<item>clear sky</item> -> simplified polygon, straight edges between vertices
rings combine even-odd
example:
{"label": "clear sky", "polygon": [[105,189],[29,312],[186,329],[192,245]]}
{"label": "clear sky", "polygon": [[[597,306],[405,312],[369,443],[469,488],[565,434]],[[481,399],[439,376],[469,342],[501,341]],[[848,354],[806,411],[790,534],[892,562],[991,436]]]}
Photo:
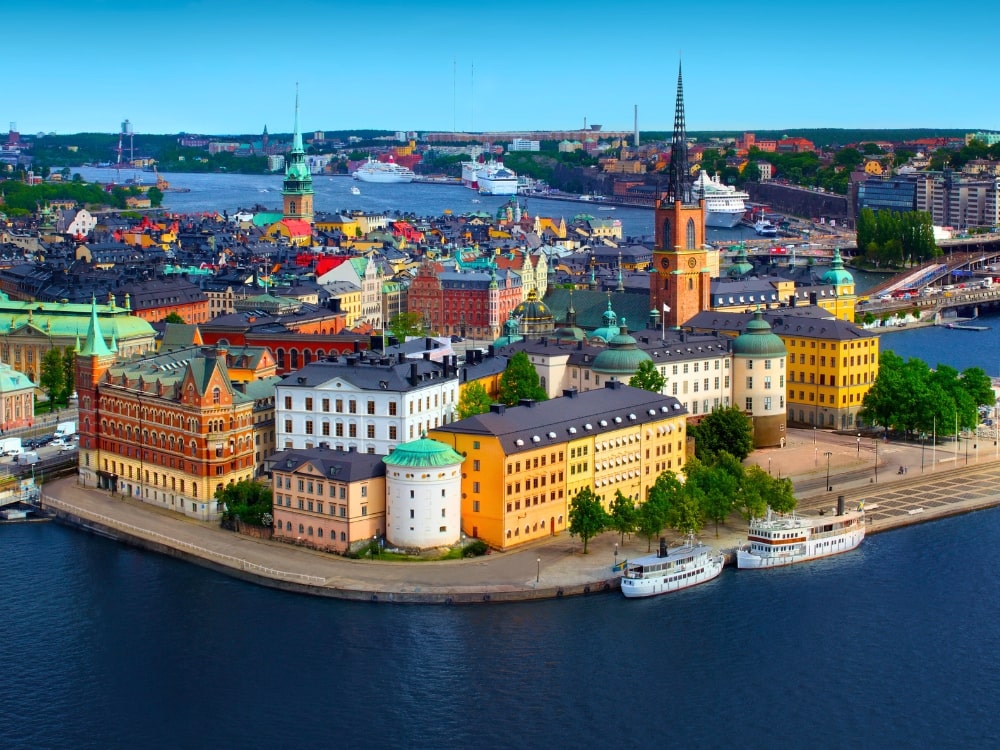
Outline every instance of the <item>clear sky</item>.
{"label": "clear sky", "polygon": [[0,93],[0,132],[13,120],[21,132],[117,132],[123,119],[130,119],[136,133],[250,133],[291,131],[297,81],[302,131],[366,128],[415,131],[569,129],[600,123],[607,130],[632,130],[635,104],[641,130],[671,130],[678,60],[682,55],[688,130],[918,127],[1000,129],[1000,92],[990,31],[1000,16],[997,6],[983,2],[964,10],[934,2],[809,2],[651,2],[428,0],[380,0],[275,2],[218,0],[37,0],[3,8],[2,48],[7,65]]}

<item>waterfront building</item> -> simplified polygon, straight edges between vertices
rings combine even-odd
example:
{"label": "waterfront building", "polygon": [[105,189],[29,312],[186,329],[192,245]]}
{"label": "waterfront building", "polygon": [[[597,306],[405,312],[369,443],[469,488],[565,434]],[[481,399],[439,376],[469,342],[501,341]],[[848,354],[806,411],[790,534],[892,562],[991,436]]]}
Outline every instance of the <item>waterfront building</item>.
{"label": "waterfront building", "polygon": [[494,403],[490,412],[430,430],[427,436],[446,444],[465,457],[461,487],[463,532],[502,550],[563,532],[567,528],[569,502],[581,488],[592,488],[607,509],[618,490],[637,504],[644,502],[649,488],[663,471],[679,472],[684,465],[686,452],[686,412],[676,399],[629,387],[618,381],[609,381],[604,389],[581,393],[569,390],[562,397],[543,402],[526,401],[516,408]]}
{"label": "waterfront building", "polygon": [[306,160],[299,124],[299,110],[298,91],[296,91],[295,114],[292,148],[288,155],[282,192],[283,198],[283,216],[285,220],[302,221],[311,227],[314,216],[312,175]]}
{"label": "waterfront building", "polygon": [[934,226],[947,226],[962,230],[974,227],[992,227],[1000,224],[1000,179],[988,175],[973,177],[957,176],[950,168],[940,172],[916,174],[916,210],[929,212]]}
{"label": "waterfront building", "polygon": [[427,438],[421,438],[398,446],[382,460],[386,467],[386,538],[391,545],[411,549],[423,549],[455,545],[461,538],[461,469],[465,458],[446,444]]}
{"label": "waterfront building", "polygon": [[783,447],[786,439],[786,426],[785,381],[787,353],[783,340],[772,332],[771,327],[763,318],[763,313],[758,309],[739,336],[732,343],[732,373],[741,397],[734,402],[745,411],[753,425],[754,448],[773,447]]}
{"label": "waterfront building", "polygon": [[277,385],[277,443],[280,449],[307,449],[325,441],[338,449],[386,455],[401,443],[417,439],[428,430],[453,421],[459,395],[459,384],[453,355],[439,362],[430,358],[408,359],[403,352],[394,357],[365,352],[314,362],[287,376]]}
{"label": "waterfront building", "polygon": [[[141,358],[117,362],[115,352],[104,343],[95,302],[85,342],[77,356],[77,389],[79,397],[80,479],[85,485],[101,487],[201,520],[213,520],[221,512],[213,495],[224,486],[253,477],[262,457],[257,450],[256,424],[268,426],[267,411],[278,378],[264,375],[273,371],[274,363],[267,352],[191,346]],[[235,384],[229,373],[229,362],[244,368],[256,361],[261,378]]]}
{"label": "waterfront building", "polygon": [[705,243],[705,202],[703,198],[695,200],[687,150],[682,74],[679,65],[673,137],[666,199],[657,201],[654,213],[654,261],[655,273],[650,273],[650,308],[664,314],[666,325],[673,328],[682,325],[699,312],[709,308],[710,280],[712,275]]}
{"label": "waterfront building", "polygon": [[273,495],[274,539],[339,553],[346,553],[353,547],[382,536],[385,528],[385,467],[382,456],[334,449],[325,443],[313,448],[281,451],[270,457],[267,463],[270,470]]}
{"label": "waterfront building", "polygon": [[[786,417],[789,424],[799,426],[813,426],[837,429],[853,429],[865,395],[872,386],[878,374],[879,337],[818,307],[808,306],[763,311],[764,318],[784,344],[787,352]],[[735,335],[743,334],[754,313],[705,311],[688,322],[689,329],[703,332],[714,331]],[[740,405],[742,396],[737,396],[738,379],[734,379],[734,404]]]}

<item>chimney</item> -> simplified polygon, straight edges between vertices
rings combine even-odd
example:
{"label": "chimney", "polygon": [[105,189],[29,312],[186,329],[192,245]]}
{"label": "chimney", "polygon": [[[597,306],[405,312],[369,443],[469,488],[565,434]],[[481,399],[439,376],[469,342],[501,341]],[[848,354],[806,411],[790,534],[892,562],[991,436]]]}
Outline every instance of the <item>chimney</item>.
{"label": "chimney", "polygon": [[533,408],[538,402],[534,399],[529,399],[523,398],[519,400],[518,406]]}
{"label": "chimney", "polygon": [[619,389],[623,386],[623,382],[616,380],[609,380],[605,382],[605,388],[614,390]]}
{"label": "chimney", "polygon": [[491,358],[496,356],[496,348],[494,344],[489,344],[488,349],[488,356]]}
{"label": "chimney", "polygon": [[794,308],[796,307],[796,296],[794,293],[789,296],[789,302],[788,300],[789,307]]}
{"label": "chimney", "polygon": [[425,350],[430,350],[434,348],[435,343],[433,339],[429,337],[425,337]]}
{"label": "chimney", "polygon": [[568,389],[563,389],[562,393],[563,397],[568,398],[576,398],[578,394],[578,390],[575,388],[570,388]]}
{"label": "chimney", "polygon": [[359,340],[355,339],[353,342],[353,352],[356,354],[360,352],[360,344]]}
{"label": "chimney", "polygon": [[409,381],[412,386],[416,386],[419,382],[419,378],[418,363],[413,361],[410,365]]}
{"label": "chimney", "polygon": [[816,292],[809,292],[809,304],[816,307],[818,298]]}
{"label": "chimney", "polygon": [[492,403],[490,406],[490,413],[501,415],[505,414],[506,405],[502,403]]}

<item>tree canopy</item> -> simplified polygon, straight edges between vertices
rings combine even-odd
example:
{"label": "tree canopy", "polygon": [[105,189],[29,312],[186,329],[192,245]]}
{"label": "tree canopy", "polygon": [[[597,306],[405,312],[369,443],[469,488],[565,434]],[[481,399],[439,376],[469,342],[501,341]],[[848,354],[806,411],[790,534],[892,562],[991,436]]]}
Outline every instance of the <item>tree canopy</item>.
{"label": "tree canopy", "polygon": [[900,431],[908,435],[915,432],[942,435],[953,435],[957,424],[958,430],[975,427],[978,423],[978,410],[980,406],[993,405],[995,399],[989,378],[981,368],[968,368],[960,373],[955,369],[940,363],[934,371],[922,360],[915,358],[904,360],[890,350],[882,350],[879,360],[879,374],[863,401],[859,416],[866,423]]}
{"label": "tree canopy", "polygon": [[634,374],[629,381],[629,386],[645,390],[656,393],[661,393],[666,383],[665,379],[660,373],[655,364],[651,360],[647,360],[640,363]]}
{"label": "tree canopy", "polygon": [[589,540],[604,531],[608,526],[610,520],[600,500],[590,487],[583,487],[574,497],[570,503],[568,514],[569,523],[568,528],[572,536],[579,536],[583,542],[583,553],[587,554]]}
{"label": "tree canopy", "polygon": [[694,436],[696,455],[699,459],[704,460],[721,451],[726,451],[741,461],[753,451],[753,428],[750,419],[736,406],[718,408],[709,414],[697,425],[689,429],[689,435]]}
{"label": "tree canopy", "polygon": [[392,336],[396,338],[398,342],[402,343],[406,341],[408,337],[418,337],[426,335],[426,330],[423,324],[422,316],[417,312],[407,312],[405,313],[400,313],[391,318],[387,325],[387,329]]}
{"label": "tree canopy", "polygon": [[259,526],[270,526],[273,521],[272,510],[272,491],[268,485],[250,480],[244,480],[221,488],[215,492],[215,499],[224,504],[225,508],[222,514],[221,521],[225,525],[233,524],[238,520],[243,523]]}
{"label": "tree canopy", "polygon": [[883,210],[876,212],[869,208],[865,208],[859,213],[856,230],[857,244],[865,263],[875,267],[900,266],[919,263],[940,256],[942,252],[935,243],[931,217],[927,212],[907,212],[901,213]]}
{"label": "tree canopy", "polygon": [[471,416],[488,412],[492,403],[492,400],[485,388],[480,382],[474,381],[466,386],[462,391],[457,407],[457,412],[460,419],[465,419]]}
{"label": "tree canopy", "polygon": [[525,352],[521,351],[514,354],[508,361],[506,368],[500,377],[499,386],[499,400],[509,406],[517,405],[521,399],[547,400],[547,394],[541,386],[537,371]]}

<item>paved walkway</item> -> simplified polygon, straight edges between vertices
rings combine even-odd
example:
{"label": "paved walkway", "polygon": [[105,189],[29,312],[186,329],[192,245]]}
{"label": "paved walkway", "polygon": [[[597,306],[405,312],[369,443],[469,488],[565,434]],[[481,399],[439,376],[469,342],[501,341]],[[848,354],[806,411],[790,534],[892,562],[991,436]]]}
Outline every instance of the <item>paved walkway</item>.
{"label": "paved walkway", "polygon": [[[387,601],[458,602],[548,598],[618,588],[614,563],[647,553],[647,540],[608,533],[590,541],[588,555],[582,555],[582,542],[565,534],[510,551],[467,560],[411,563],[353,560],[272,541],[251,538],[224,531],[215,523],[197,521],[103,491],[80,487],[73,478],[45,485],[49,507],[85,527],[268,585],[339,598]],[[873,439],[862,437],[860,447],[856,436],[809,430],[791,430],[786,448],[756,451],[749,460],[776,475],[792,477],[802,511],[833,508],[842,493],[850,508],[864,498],[872,532],[999,504],[1000,468],[991,439],[975,459],[975,447],[966,462],[966,453],[879,442],[877,479]],[[745,539],[745,523],[736,515],[723,527],[707,526],[700,536],[706,544],[729,551]]]}

